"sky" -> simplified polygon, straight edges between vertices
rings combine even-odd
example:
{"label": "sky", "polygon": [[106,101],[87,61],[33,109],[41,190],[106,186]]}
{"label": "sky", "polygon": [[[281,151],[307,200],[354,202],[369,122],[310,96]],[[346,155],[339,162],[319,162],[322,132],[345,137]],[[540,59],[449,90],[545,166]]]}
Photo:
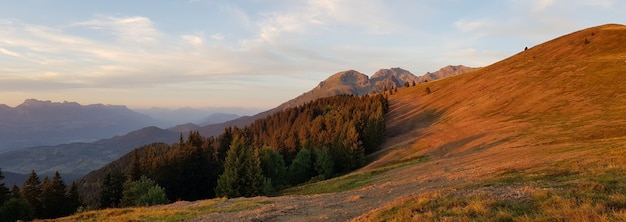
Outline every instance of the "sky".
{"label": "sky", "polygon": [[353,69],[371,76],[379,69],[401,67],[419,76],[447,65],[485,66],[506,58],[524,49],[581,29],[608,23],[624,24],[626,20],[626,2],[616,0],[494,0],[490,1],[446,0],[162,0],[118,0],[96,1],[72,0],[0,0],[0,104],[15,106],[30,98],[59,102],[70,101],[85,104],[105,104],[126,105],[131,108],[234,107],[269,109],[314,88],[318,83],[336,72]]}

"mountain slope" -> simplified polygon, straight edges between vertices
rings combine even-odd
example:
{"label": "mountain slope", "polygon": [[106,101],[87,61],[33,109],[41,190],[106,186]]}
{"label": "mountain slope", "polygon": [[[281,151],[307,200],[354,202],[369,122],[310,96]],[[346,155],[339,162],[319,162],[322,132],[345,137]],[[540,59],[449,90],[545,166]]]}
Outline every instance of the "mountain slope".
{"label": "mountain slope", "polygon": [[62,103],[29,99],[22,104],[13,108],[4,105],[0,106],[0,153],[21,148],[44,145],[51,145],[74,142],[87,142],[122,134],[133,130],[151,125],[155,121],[148,116],[133,112],[124,106],[104,105],[100,104],[90,105],[81,105],[77,103],[67,102]]}
{"label": "mountain slope", "polygon": [[[401,89],[389,97],[390,108],[387,117],[387,139],[380,152],[372,155],[375,160],[359,171],[337,178],[307,185],[291,193],[308,195],[290,195],[269,198],[263,197],[220,201],[220,206],[234,206],[238,203],[249,203],[251,208],[244,210],[209,208],[220,213],[205,212],[191,221],[230,221],[263,220],[284,221],[297,220],[416,221],[458,220],[465,221],[527,220],[534,221],[621,221],[624,217],[624,196],[626,192],[626,119],[626,80],[623,75],[626,68],[626,25],[603,25],[572,33],[531,48],[499,62],[471,73]],[[207,202],[179,203],[151,208],[155,211],[174,210],[194,210],[190,207]]]}
{"label": "mountain slope", "polygon": [[418,77],[406,70],[400,68],[382,69],[378,70],[371,78],[364,74],[354,70],[349,70],[336,73],[320,83],[313,89],[272,109],[253,116],[246,116],[223,123],[204,126],[198,129],[201,134],[205,136],[215,136],[223,132],[223,129],[230,126],[237,126],[242,127],[251,123],[255,120],[265,117],[277,111],[284,110],[288,108],[295,107],[317,99],[341,94],[362,95],[378,92],[382,92],[385,88],[389,89],[394,88],[402,88],[406,82],[411,84],[438,79],[461,74],[475,70],[475,68],[471,68],[460,65],[458,66],[447,66],[434,73],[428,73],[424,76]]}

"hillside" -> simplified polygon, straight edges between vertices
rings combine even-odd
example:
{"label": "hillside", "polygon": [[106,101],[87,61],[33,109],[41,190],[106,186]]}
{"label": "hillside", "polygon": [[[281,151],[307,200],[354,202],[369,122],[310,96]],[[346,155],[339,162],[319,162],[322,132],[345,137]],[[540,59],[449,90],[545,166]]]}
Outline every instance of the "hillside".
{"label": "hillside", "polygon": [[626,122],[623,117],[626,113],[626,80],[621,76],[626,68],[626,27],[621,25],[603,25],[572,33],[531,48],[499,62],[471,73],[402,89],[389,97],[390,110],[387,116],[387,139],[381,151],[372,155],[373,161],[361,170],[338,178],[311,184],[287,191],[289,195],[271,198],[261,197],[244,199],[185,202],[145,209],[108,210],[103,213],[129,217],[141,215],[160,215],[168,218],[167,211],[176,212],[198,221],[209,220],[213,221],[266,220],[278,221],[301,220],[433,220],[453,219],[466,220],[535,220],[596,221],[600,220],[617,221],[625,219],[626,201],[626,164]]}
{"label": "hillside", "polygon": [[385,89],[398,88],[404,87],[405,83],[416,83],[435,80],[465,73],[477,69],[459,65],[457,66],[446,66],[437,71],[432,73],[428,72],[423,76],[418,77],[406,70],[400,68],[380,69],[370,77],[364,74],[354,70],[349,70],[336,73],[321,82],[311,90],[284,103],[273,109],[251,116],[246,116],[222,123],[209,125],[196,129],[204,136],[216,136],[223,132],[224,127],[237,126],[242,127],[251,123],[255,120],[265,117],[275,112],[298,106],[317,99],[337,95],[363,95],[371,93],[381,92]]}

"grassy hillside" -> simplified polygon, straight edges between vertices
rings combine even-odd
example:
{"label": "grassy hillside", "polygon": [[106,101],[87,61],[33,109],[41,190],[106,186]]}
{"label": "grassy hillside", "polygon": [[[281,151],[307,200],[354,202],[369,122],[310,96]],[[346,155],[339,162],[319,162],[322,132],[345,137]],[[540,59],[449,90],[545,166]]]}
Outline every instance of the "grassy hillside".
{"label": "grassy hillside", "polygon": [[[622,75],[626,73],[626,27],[621,25],[606,25],[575,32],[531,48],[490,66],[465,74],[401,89],[389,97],[389,112],[386,117],[387,138],[380,151],[370,155],[370,164],[356,172],[326,181],[311,183],[285,191],[285,196],[263,199],[264,204],[237,211],[194,215],[192,221],[215,220],[268,220],[279,221],[302,220],[411,221],[450,220],[473,221],[617,221],[626,219],[626,82]],[[241,199],[223,201],[232,204]],[[142,220],[140,216],[128,220]]]}

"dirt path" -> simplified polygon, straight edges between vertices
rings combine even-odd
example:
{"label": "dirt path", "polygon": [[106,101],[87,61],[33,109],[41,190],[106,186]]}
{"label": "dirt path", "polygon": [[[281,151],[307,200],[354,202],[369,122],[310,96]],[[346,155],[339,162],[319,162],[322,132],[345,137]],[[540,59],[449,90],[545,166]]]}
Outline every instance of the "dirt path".
{"label": "dirt path", "polygon": [[[405,178],[393,178],[393,182],[386,182],[379,184],[369,185],[357,190],[335,193],[311,195],[295,195],[275,197],[256,197],[251,200],[258,202],[272,201],[272,203],[263,205],[254,209],[235,212],[206,214],[187,221],[345,221],[359,216],[386,205],[400,198],[414,195],[456,185],[463,181],[459,179],[450,180],[446,174],[430,174],[425,172],[429,167],[423,168],[419,165],[398,169],[386,174]],[[236,202],[239,198],[229,200],[226,202]]]}

